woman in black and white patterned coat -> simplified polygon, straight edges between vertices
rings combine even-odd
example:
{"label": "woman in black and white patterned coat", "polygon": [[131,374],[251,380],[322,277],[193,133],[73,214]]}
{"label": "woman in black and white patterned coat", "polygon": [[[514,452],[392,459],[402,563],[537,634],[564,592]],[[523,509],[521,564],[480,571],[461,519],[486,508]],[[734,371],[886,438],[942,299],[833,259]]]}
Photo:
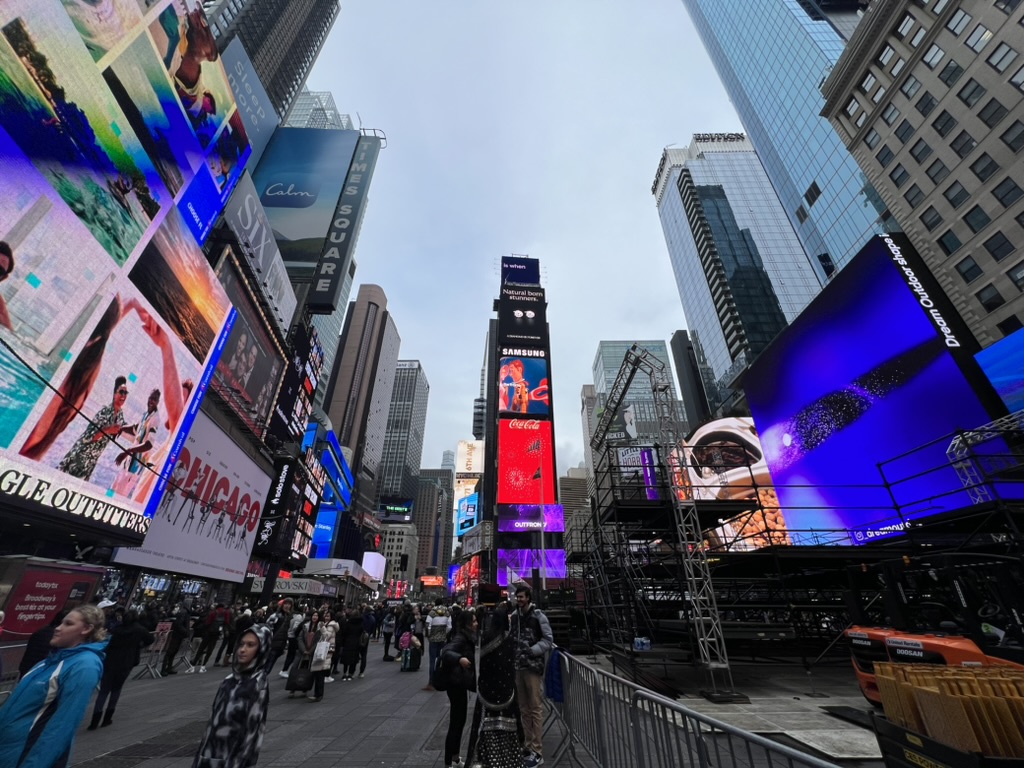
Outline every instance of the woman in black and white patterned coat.
{"label": "woman in black and white patterned coat", "polygon": [[193,764],[193,768],[247,768],[256,765],[263,738],[268,708],[269,696],[265,666],[271,652],[272,631],[263,624],[248,629],[238,640],[232,663],[232,672],[222,683],[215,696],[211,718]]}

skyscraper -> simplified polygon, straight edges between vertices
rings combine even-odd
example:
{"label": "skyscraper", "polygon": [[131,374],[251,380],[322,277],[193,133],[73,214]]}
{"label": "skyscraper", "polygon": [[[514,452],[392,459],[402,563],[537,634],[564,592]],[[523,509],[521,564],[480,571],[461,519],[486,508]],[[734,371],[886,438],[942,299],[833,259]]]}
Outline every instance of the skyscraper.
{"label": "skyscraper", "polygon": [[820,278],[825,279],[852,258],[871,235],[883,232],[889,216],[883,203],[829,124],[820,114],[824,103],[818,86],[841,55],[852,17],[863,4],[860,0],[830,0],[827,13],[816,0],[683,0],[685,5],[791,223]]}
{"label": "skyscraper", "polygon": [[420,538],[418,562],[421,576],[428,568],[436,568],[436,574],[445,576],[452,557],[453,531],[452,499],[454,487],[454,471],[446,468],[439,469],[421,469],[419,476],[419,490],[413,516]]}
{"label": "skyscraper", "polygon": [[429,383],[419,360],[399,360],[396,367],[389,407],[382,456],[377,475],[378,497],[398,497],[406,499],[415,499],[418,492],[418,480],[421,461],[429,395]]}
{"label": "skyscraper", "polygon": [[234,38],[240,38],[278,114],[285,115],[308,76],[339,12],[340,0],[205,0],[204,6],[219,49],[223,51]]}
{"label": "skyscraper", "polygon": [[444,450],[443,452],[441,465],[442,469],[449,469],[454,473],[456,468],[455,457],[456,455],[454,450]]}
{"label": "skyscraper", "polygon": [[597,394],[593,384],[584,384],[581,389],[581,423],[584,440],[584,464],[588,486],[588,491],[592,494],[596,491],[594,453],[590,442],[598,421],[597,408]]}
{"label": "skyscraper", "polygon": [[704,389],[712,411],[729,405],[734,379],[817,294],[821,286],[750,142],[741,134],[697,134],[687,149],[670,148],[663,151],[653,189],[682,305],[704,381]]}
{"label": "skyscraper", "polygon": [[[667,344],[661,340],[625,341],[603,340],[599,342],[592,369],[598,413],[603,411],[609,393],[622,365],[626,353],[634,343],[647,350],[671,371],[672,367]],[[658,440],[660,433],[653,395],[648,381],[642,376],[635,378],[624,400],[621,410],[632,409],[632,414],[635,419],[636,435],[630,435],[631,439],[645,441]],[[672,384],[671,398],[678,401],[673,379],[670,373],[668,378]]]}
{"label": "skyscraper", "polygon": [[299,127],[325,129],[346,130],[354,129],[349,115],[339,112],[332,93],[328,91],[311,91],[304,86],[293,102],[290,111],[283,125],[290,127]]}

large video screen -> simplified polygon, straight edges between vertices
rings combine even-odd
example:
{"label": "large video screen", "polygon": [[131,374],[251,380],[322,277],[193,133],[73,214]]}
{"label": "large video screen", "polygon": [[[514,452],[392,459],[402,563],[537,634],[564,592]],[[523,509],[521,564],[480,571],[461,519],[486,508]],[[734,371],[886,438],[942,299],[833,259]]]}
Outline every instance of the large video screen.
{"label": "large video screen", "polygon": [[552,426],[550,422],[533,419],[501,419],[498,426],[498,483],[496,504],[544,504],[556,501],[554,456],[552,442]]}
{"label": "large video screen", "polygon": [[498,409],[500,413],[514,413],[546,416],[550,414],[550,405],[548,381],[549,374],[547,360],[542,357],[520,356],[500,357],[498,388]]}
{"label": "large video screen", "polygon": [[976,357],[983,371],[996,390],[1010,412],[1024,410],[1024,329],[1020,329],[1007,337],[979,352]]}
{"label": "large video screen", "polygon": [[753,364],[743,383],[789,535],[794,544],[842,543],[857,544],[898,533],[912,520],[968,506],[971,501],[945,455],[951,432],[984,424],[997,415],[984,407],[979,395],[987,385],[971,357],[971,339],[939,290],[934,287],[906,237],[875,237]]}
{"label": "large video screen", "polygon": [[498,532],[529,532],[533,531],[556,532],[565,532],[563,505],[557,504],[542,505],[528,504],[503,504],[497,506],[498,526]]}
{"label": "large video screen", "polygon": [[468,531],[476,526],[479,521],[479,493],[472,493],[456,501],[457,507],[456,534],[461,537]]}
{"label": "large video screen", "polygon": [[497,553],[497,584],[506,588],[510,583],[533,580],[533,569],[539,569],[546,579],[565,579],[567,574],[565,549],[499,549]]}
{"label": "large video screen", "polygon": [[499,336],[499,344],[509,346],[526,345],[543,347],[547,345],[548,335],[546,316],[546,300],[544,288],[512,285],[502,285],[500,291],[498,320]]}
{"label": "large video screen", "polygon": [[[0,449],[4,467],[0,495],[20,509],[111,533],[123,544],[141,544],[154,505],[158,474],[174,462],[235,313],[192,233],[193,215],[184,221],[177,204],[195,175],[210,174],[205,158],[231,124],[231,97],[203,107],[201,126],[183,105],[182,83],[195,85],[185,74],[176,81],[182,57],[195,56],[202,46],[204,17],[193,2],[189,15],[165,0],[143,12],[139,3],[118,2],[104,14],[55,0],[14,0],[0,4],[0,180],[0,336],[0,361],[5,381],[0,410]],[[152,29],[174,15],[176,45],[160,49]],[[219,201],[194,213],[201,220],[218,215]],[[206,82],[207,63],[197,62],[192,74]],[[162,49],[172,55],[166,62],[158,56]],[[210,73],[211,94],[218,89]]]}
{"label": "large video screen", "polygon": [[502,256],[501,261],[501,284],[540,285],[540,260],[523,257]]}

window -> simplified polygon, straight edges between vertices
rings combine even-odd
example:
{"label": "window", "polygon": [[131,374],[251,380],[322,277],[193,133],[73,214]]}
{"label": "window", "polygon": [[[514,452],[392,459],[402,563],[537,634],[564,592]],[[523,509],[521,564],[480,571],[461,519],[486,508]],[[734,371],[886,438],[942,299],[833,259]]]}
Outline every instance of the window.
{"label": "window", "polygon": [[903,120],[897,128],[895,132],[896,137],[900,140],[901,143],[906,143],[916,130],[914,126],[907,120]]}
{"label": "window", "polygon": [[880,134],[874,129],[870,129],[864,139],[864,143],[872,150],[877,146],[880,140]]}
{"label": "window", "polygon": [[1023,0],[995,0],[994,5],[997,8],[1008,14],[1012,13],[1020,5]]}
{"label": "window", "polygon": [[898,76],[906,66],[906,61],[901,56],[892,67],[890,71],[894,78]]}
{"label": "window", "polygon": [[894,50],[890,45],[885,45],[878,55],[878,61],[884,66],[888,64],[891,61],[895,54]]}
{"label": "window", "polygon": [[954,209],[958,208],[961,205],[969,198],[969,194],[965,187],[958,181],[956,181],[943,192],[944,197],[948,200]]}
{"label": "window", "polygon": [[914,26],[916,20],[914,16],[910,14],[907,14],[896,29],[895,33],[898,38],[903,39],[910,31]]}
{"label": "window", "polygon": [[959,36],[967,27],[971,21],[972,17],[962,9],[958,9],[950,18],[946,25],[947,29],[953,32],[954,35]]}
{"label": "window", "polygon": [[947,136],[950,132],[957,124],[957,120],[947,111],[944,109],[932,124],[932,127],[943,137]]}
{"label": "window", "polygon": [[987,213],[979,206],[977,205],[972,208],[964,215],[963,220],[973,233],[977,233],[982,229],[989,224],[991,220]]}
{"label": "window", "polygon": [[959,65],[956,61],[951,59],[940,72],[939,77],[946,85],[952,87],[964,72],[964,68]]}
{"label": "window", "polygon": [[911,150],[912,157],[919,163],[923,163],[924,160],[932,154],[932,148],[923,139],[919,139],[913,146]]}
{"label": "window", "polygon": [[971,170],[981,181],[985,181],[1001,168],[991,157],[988,153],[983,153],[971,166]]}
{"label": "window", "polygon": [[1014,246],[1000,230],[994,234],[994,235],[984,242],[984,247],[996,261],[1000,261],[1015,251]]}
{"label": "window", "polygon": [[971,78],[961,89],[958,94],[959,99],[972,108],[981,98],[986,93],[986,89],[979,83],[975,79]]}
{"label": "window", "polygon": [[965,44],[974,51],[980,53],[986,46],[993,36],[992,32],[979,23],[967,38]]}
{"label": "window", "polygon": [[994,286],[990,284],[974,294],[984,309],[990,312],[1005,304],[1005,300]]}
{"label": "window", "polygon": [[1017,330],[1024,326],[1020,319],[1016,315],[1012,315],[1002,321],[997,323],[996,326],[1004,336],[1010,335]]}
{"label": "window", "polygon": [[904,196],[911,208],[915,208],[926,198],[924,193],[917,184],[913,184],[907,191]]}
{"label": "window", "polygon": [[803,205],[800,205],[796,211],[796,215],[798,220],[801,224],[805,222],[808,218],[808,214],[806,210]]}
{"label": "window", "polygon": [[896,186],[898,188],[903,186],[909,178],[909,173],[902,164],[899,164],[890,172],[889,176]]}
{"label": "window", "polygon": [[928,116],[934,109],[937,105],[938,101],[930,92],[926,91],[918,101],[915,106],[921,115]]}
{"label": "window", "polygon": [[950,255],[961,247],[962,243],[952,230],[948,230],[943,235],[938,238],[937,243],[946,255]]}
{"label": "window", "polygon": [[805,193],[804,197],[807,202],[809,207],[813,207],[813,206],[821,194],[820,188],[816,181],[813,181]]}
{"label": "window", "polygon": [[932,231],[943,222],[943,218],[933,206],[929,206],[922,214],[919,218],[928,231]]}
{"label": "window", "polygon": [[938,16],[942,13],[949,4],[949,0],[938,0],[935,5],[932,9],[932,13]]}
{"label": "window", "polygon": [[1000,102],[996,98],[992,98],[982,109],[979,113],[979,117],[988,127],[993,128],[1008,114],[1008,109]]}
{"label": "window", "polygon": [[866,112],[861,112],[858,116],[855,122],[856,128],[861,128],[865,124],[867,116]]}
{"label": "window", "polygon": [[848,104],[845,110],[848,116],[853,116],[860,108],[860,103],[856,98],[852,98]]}
{"label": "window", "polygon": [[913,76],[909,76],[900,89],[903,94],[910,98],[914,97],[921,87],[921,84],[919,80]]}
{"label": "window", "polygon": [[1017,51],[1005,43],[1000,43],[992,54],[988,57],[987,62],[1000,73],[1005,72],[1008,67],[1014,62],[1018,55]]}
{"label": "window", "polygon": [[900,110],[892,104],[889,104],[882,113],[882,118],[885,123],[890,126],[897,120],[900,115]]}
{"label": "window", "polygon": [[944,50],[937,45],[933,44],[924,55],[922,59],[923,63],[930,68],[933,69],[941,62],[945,54]]}
{"label": "window", "polygon": [[937,159],[929,167],[926,172],[930,179],[937,184],[946,178],[949,174],[949,170],[942,161]]}
{"label": "window", "polygon": [[1024,121],[1016,120],[1012,126],[1006,131],[1000,137],[1003,142],[1015,152],[1019,152],[1024,146]]}
{"label": "window", "polygon": [[960,132],[956,138],[951,143],[951,147],[958,156],[962,158],[966,157],[978,144],[966,130]]}
{"label": "window", "polygon": [[1012,178],[1007,177],[992,190],[992,194],[1004,207],[1008,207],[1024,196],[1024,191]]}
{"label": "window", "polygon": [[876,158],[883,168],[889,164],[895,155],[890,148],[885,144],[876,156]]}
{"label": "window", "polygon": [[968,256],[956,265],[955,267],[965,283],[970,283],[982,275],[983,271],[972,257]]}
{"label": "window", "polygon": [[1007,274],[1019,290],[1024,291],[1024,261],[1010,270]]}
{"label": "window", "polygon": [[1011,78],[1010,82],[1019,89],[1024,90],[1024,66]]}
{"label": "window", "polygon": [[877,82],[877,78],[873,74],[869,72],[865,77],[860,86],[861,90],[865,93],[869,93],[874,86]]}
{"label": "window", "polygon": [[876,104],[880,102],[887,90],[884,86],[879,86],[874,95],[872,96],[871,101]]}
{"label": "window", "polygon": [[919,27],[918,29],[910,39],[908,44],[913,48],[917,48],[920,44],[927,33],[927,30],[923,27]]}

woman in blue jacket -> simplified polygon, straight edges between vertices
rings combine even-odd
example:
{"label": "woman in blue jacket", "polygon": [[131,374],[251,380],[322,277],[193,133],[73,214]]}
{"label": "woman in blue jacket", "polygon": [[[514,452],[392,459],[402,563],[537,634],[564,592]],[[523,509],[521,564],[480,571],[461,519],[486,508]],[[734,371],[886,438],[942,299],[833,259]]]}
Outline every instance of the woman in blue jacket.
{"label": "woman in blue jacket", "polygon": [[105,615],[96,605],[84,605],[70,611],[54,632],[50,645],[53,650],[49,656],[30,670],[22,679],[0,712],[0,766],[7,768],[63,768],[67,765],[75,734],[102,673],[105,647]]}

